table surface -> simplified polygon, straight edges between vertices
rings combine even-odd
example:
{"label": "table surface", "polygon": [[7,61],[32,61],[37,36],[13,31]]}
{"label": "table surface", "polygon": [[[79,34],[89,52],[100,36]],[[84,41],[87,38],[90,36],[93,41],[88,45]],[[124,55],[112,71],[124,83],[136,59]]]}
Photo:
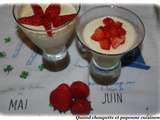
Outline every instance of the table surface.
{"label": "table surface", "polygon": [[[50,72],[43,68],[42,64],[41,55],[31,49],[35,47],[33,44],[25,43],[21,41],[26,38],[17,34],[15,21],[12,16],[12,6],[8,5],[0,6],[0,37],[1,35],[0,44],[0,112],[4,114],[59,114],[59,112],[54,110],[49,104],[49,96],[52,90],[56,88],[59,84],[64,83],[71,84],[73,81],[80,80],[88,84],[90,88],[90,95],[88,99],[90,99],[93,110],[91,114],[109,114],[148,113],[154,113],[159,112],[160,103],[159,99],[160,97],[160,93],[159,86],[160,88],[159,73],[160,64],[159,55],[160,37],[159,33],[160,29],[159,30],[160,23],[158,13],[153,5],[121,5],[135,12],[142,20],[145,26],[146,32],[145,39],[143,43],[143,47],[137,60],[133,61],[133,63],[129,65],[122,68],[121,75],[119,79],[115,84],[108,86],[104,86],[96,84],[92,79],[89,74],[88,69],[88,62],[83,58],[81,56],[76,47],[76,37],[69,48],[69,52],[71,57],[71,61],[69,65],[65,70],[58,72]],[[82,5],[80,14],[81,14],[88,9],[97,5]],[[70,110],[64,114],[70,114]]]}

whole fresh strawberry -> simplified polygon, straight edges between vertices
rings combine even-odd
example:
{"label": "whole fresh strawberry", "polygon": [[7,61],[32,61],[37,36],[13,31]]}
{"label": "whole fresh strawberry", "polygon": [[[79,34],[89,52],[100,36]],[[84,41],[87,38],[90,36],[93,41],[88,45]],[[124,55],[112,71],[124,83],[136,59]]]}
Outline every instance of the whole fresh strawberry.
{"label": "whole fresh strawberry", "polygon": [[90,113],[91,109],[91,107],[90,102],[86,99],[82,99],[75,101],[72,105],[71,110],[72,114],[77,115],[86,115]]}
{"label": "whole fresh strawberry", "polygon": [[75,81],[77,82],[73,82],[70,88],[71,88],[71,90],[72,94],[75,99],[87,98],[89,94],[89,89],[88,85],[80,81]]}
{"label": "whole fresh strawberry", "polygon": [[59,85],[56,89],[51,92],[50,97],[50,104],[55,108],[53,109],[57,109],[61,112],[65,112],[69,109],[70,109],[72,101],[72,95],[70,89],[70,87],[66,84],[62,83],[64,84]]}

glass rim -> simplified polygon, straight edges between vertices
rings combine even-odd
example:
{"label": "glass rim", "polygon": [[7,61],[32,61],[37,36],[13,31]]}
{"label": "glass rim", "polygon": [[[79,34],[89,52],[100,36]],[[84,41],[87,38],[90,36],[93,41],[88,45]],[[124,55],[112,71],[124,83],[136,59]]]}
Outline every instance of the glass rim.
{"label": "glass rim", "polygon": [[138,47],[139,45],[143,43],[145,36],[145,28],[144,24],[138,15],[134,12],[126,8],[120,6],[114,5],[104,5],[102,6],[97,6],[89,9],[80,16],[79,19],[84,16],[85,16],[85,14],[93,10],[93,9],[105,7],[110,8],[116,8],[124,10],[129,12],[135,16],[136,17],[137,17],[142,26],[144,33],[141,40],[140,41],[137,45],[134,45],[136,46],[132,48],[127,50],[127,51],[115,54],[112,54],[102,53],[98,51],[92,49],[83,42],[83,40],[81,40],[79,36],[80,36],[78,31],[76,26],[76,35],[78,39],[78,41],[81,41],[79,42],[91,51],[95,53],[100,55],[111,56],[119,56],[127,53],[132,51]]}
{"label": "glass rim", "polygon": [[58,31],[59,29],[63,29],[66,25],[70,24],[73,20],[75,20],[79,13],[81,8],[81,6],[82,5],[78,4],[78,10],[76,11],[77,15],[73,18],[75,19],[73,19],[70,21],[69,21],[62,25],[55,28],[53,28],[50,30],[39,30],[30,28],[25,26],[26,25],[20,24],[17,20],[17,18],[15,14],[15,10],[16,6],[19,6],[17,5],[13,5],[12,10],[12,12],[14,19],[18,25],[22,27],[31,31],[38,32],[46,33],[46,31]]}

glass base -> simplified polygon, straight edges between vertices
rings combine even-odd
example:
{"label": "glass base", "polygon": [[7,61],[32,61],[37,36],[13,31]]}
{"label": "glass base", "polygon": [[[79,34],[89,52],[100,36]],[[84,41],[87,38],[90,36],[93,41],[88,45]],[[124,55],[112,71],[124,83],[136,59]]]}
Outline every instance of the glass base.
{"label": "glass base", "polygon": [[94,59],[91,60],[89,71],[90,69],[90,73],[92,77],[97,84],[106,85],[110,85],[115,83],[118,79],[120,75],[121,71],[121,61],[117,61],[117,63],[110,67],[104,67],[100,66],[96,63]]}
{"label": "glass base", "polygon": [[43,63],[45,68],[50,71],[57,72],[55,71],[60,71],[64,69],[69,65],[70,59],[68,52],[67,53],[66,49],[63,49],[63,50],[55,54],[48,54],[44,52],[43,51],[43,56],[42,60],[43,58]]}

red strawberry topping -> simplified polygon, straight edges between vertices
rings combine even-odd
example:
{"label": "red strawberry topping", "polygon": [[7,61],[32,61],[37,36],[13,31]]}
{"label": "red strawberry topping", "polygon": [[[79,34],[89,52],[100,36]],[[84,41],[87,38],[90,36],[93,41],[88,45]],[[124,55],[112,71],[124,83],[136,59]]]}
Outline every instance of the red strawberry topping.
{"label": "red strawberry topping", "polygon": [[51,92],[50,97],[50,104],[56,109],[57,109],[62,112],[66,112],[69,108],[70,109],[72,101],[72,96],[69,86],[66,84],[61,84],[61,85],[57,87],[54,91]]}
{"label": "red strawberry topping", "polygon": [[39,16],[29,16],[31,17],[26,17],[20,18],[19,17],[18,22],[22,24],[27,24],[35,26],[40,26],[41,24],[41,19],[40,21]]}
{"label": "red strawberry topping", "polygon": [[31,5],[34,15],[33,16],[23,17],[18,19],[17,21],[22,24],[24,24],[36,26],[44,26],[45,29],[49,37],[52,37],[52,24],[53,26],[53,27],[57,27],[62,25],[65,24],[65,23],[73,20],[73,18],[75,18],[77,14],[61,15],[60,16],[60,12],[61,8],[60,5],[56,4],[52,4],[47,7],[45,13],[42,9],[40,5],[34,4],[35,5]]}
{"label": "red strawberry topping", "polygon": [[71,108],[71,110],[72,114],[79,115],[85,115],[89,114],[91,110],[91,106],[89,101],[84,99],[79,99],[81,100],[76,100],[78,101],[74,102]]}
{"label": "red strawberry topping", "polygon": [[68,21],[72,21],[76,16],[78,14],[69,14],[71,15],[67,15],[59,16],[52,20],[52,23],[54,27],[58,27],[68,22]]}
{"label": "red strawberry topping", "polygon": [[101,48],[105,50],[110,50],[111,46],[114,50],[115,49],[120,46],[120,45],[125,43],[125,39],[126,31],[123,27],[122,25],[123,25],[122,23],[118,21],[115,21],[111,18],[107,17],[103,19],[104,26],[101,26],[95,30],[96,31],[92,34],[91,39],[95,41],[99,42]]}
{"label": "red strawberry topping", "polygon": [[125,37],[117,38],[119,37],[115,38],[112,38],[111,40],[111,44],[114,49],[116,48],[125,42]]}
{"label": "red strawberry topping", "polygon": [[117,30],[120,36],[125,36],[126,32],[124,28],[119,29]]}
{"label": "red strawberry topping", "polygon": [[103,23],[107,26],[112,26],[114,24],[114,20],[112,18],[106,17],[107,18],[103,19]]}
{"label": "red strawberry topping", "polygon": [[97,41],[101,41],[104,37],[104,33],[102,29],[98,28],[97,28],[94,33],[91,37],[93,40]]}
{"label": "red strawberry topping", "polygon": [[80,81],[75,81],[77,82],[72,83],[71,87],[71,91],[74,98],[79,99],[88,97],[89,93],[89,87],[84,83]]}
{"label": "red strawberry topping", "polygon": [[31,5],[34,15],[40,16],[44,14],[42,9],[41,6],[40,6],[36,4],[33,4]]}
{"label": "red strawberry topping", "polygon": [[117,28],[121,28],[122,27],[122,23],[118,21],[116,22],[115,23],[115,27]]}
{"label": "red strawberry topping", "polygon": [[46,9],[45,14],[51,15],[49,16],[51,17],[54,18],[52,17],[57,17],[60,13],[60,8],[61,10],[60,5],[56,4],[50,4]]}
{"label": "red strawberry topping", "polygon": [[106,50],[110,50],[111,45],[110,44],[109,40],[107,39],[102,39],[104,40],[100,41],[100,46],[101,48]]}

